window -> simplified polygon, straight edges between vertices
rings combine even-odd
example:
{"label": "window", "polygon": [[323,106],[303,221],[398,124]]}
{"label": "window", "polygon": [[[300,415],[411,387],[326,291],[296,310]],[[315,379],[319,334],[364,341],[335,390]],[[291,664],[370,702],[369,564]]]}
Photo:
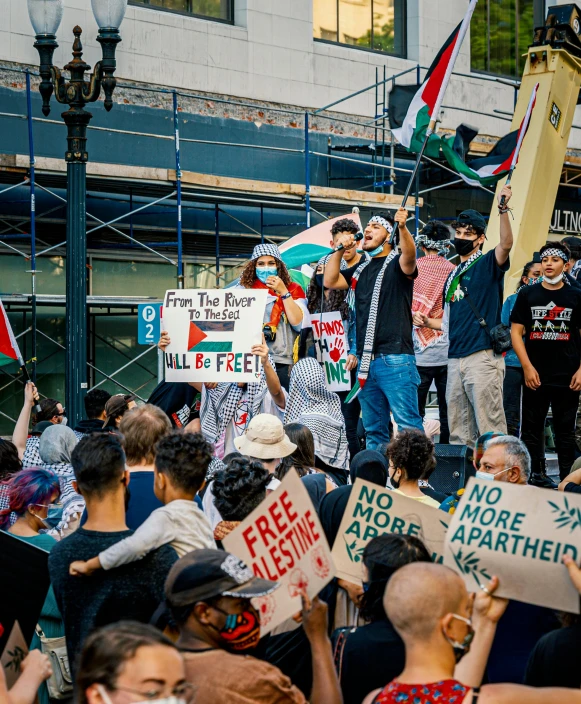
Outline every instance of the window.
{"label": "window", "polygon": [[521,77],[526,59],[521,55],[526,54],[528,47],[532,42],[533,30],[533,0],[483,0],[477,3],[471,23],[470,33],[471,41],[471,64],[472,70],[513,77]]}
{"label": "window", "polygon": [[405,0],[314,0],[314,35],[315,39],[384,52],[405,57]]}
{"label": "window", "polygon": [[233,4],[234,0],[130,0],[130,5],[142,6],[184,14],[192,15],[227,22],[233,22]]}

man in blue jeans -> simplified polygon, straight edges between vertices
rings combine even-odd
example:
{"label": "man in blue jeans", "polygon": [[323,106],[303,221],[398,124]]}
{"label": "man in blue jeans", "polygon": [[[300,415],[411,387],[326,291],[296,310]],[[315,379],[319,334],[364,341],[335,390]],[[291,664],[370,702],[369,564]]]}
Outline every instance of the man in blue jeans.
{"label": "man in blue jeans", "polygon": [[[371,258],[349,269],[340,271],[341,251],[334,253],[329,259],[325,270],[324,286],[333,289],[350,289],[349,303],[356,313],[356,345],[359,362],[358,377],[361,388],[360,399],[368,450],[390,442],[388,426],[391,412],[398,427],[424,430],[418,410],[417,391],[420,381],[415,362],[412,338],[412,315],[413,281],[417,276],[415,243],[406,226],[408,212],[401,207],[394,216],[389,212],[378,213],[370,219],[364,233],[362,248]],[[401,254],[388,242],[397,222]],[[337,236],[336,245],[351,246],[354,240],[351,233]]]}

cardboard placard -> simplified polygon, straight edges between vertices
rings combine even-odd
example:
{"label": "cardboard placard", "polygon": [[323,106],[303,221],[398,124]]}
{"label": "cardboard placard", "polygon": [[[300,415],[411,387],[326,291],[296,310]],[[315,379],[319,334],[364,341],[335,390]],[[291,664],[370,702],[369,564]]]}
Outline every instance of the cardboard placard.
{"label": "cardboard placard", "polygon": [[[0,532],[0,659],[3,664],[9,662],[14,663],[23,647],[30,643],[50,585],[48,569],[48,552],[3,531]],[[10,674],[10,669],[8,665],[5,673]]]}
{"label": "cardboard placard", "polygon": [[350,373],[346,369],[348,353],[348,344],[345,326],[339,311],[312,314],[310,321],[312,328],[317,360],[322,364],[325,374],[327,388],[331,391],[343,391],[351,389],[351,380]]}
{"label": "cardboard placard", "polygon": [[335,569],[328,544],[316,512],[305,487],[296,472],[291,471],[283,479],[280,487],[273,492],[231,533],[222,540],[224,549],[245,562],[258,577],[280,582],[279,588],[270,594],[255,600],[261,615],[261,635],[265,635],[285,620],[301,610],[299,589],[305,588],[310,599],[314,597],[335,577]]}
{"label": "cardboard placard", "polygon": [[581,496],[528,486],[495,481],[478,480],[471,478],[451,522],[446,539],[444,563],[462,576],[469,590],[475,591],[495,574],[499,579],[498,596],[546,607],[576,613],[580,613],[580,595],[569,579],[566,567],[561,562],[563,555],[568,554],[578,562],[581,555]]}
{"label": "cardboard placard", "polygon": [[162,312],[162,330],[169,332],[171,343],[166,349],[164,360],[166,382],[255,382],[261,374],[261,360],[250,352],[252,346],[261,343],[263,322],[268,293],[267,289],[252,289],[232,288],[221,290],[209,290],[195,289],[166,291]]}
{"label": "cardboard placard", "polygon": [[451,516],[437,508],[431,507],[370,482],[358,478],[355,482],[333,546],[332,553],[338,577],[357,584],[362,583],[362,557],[364,548],[371,539],[381,534],[392,533],[413,535],[421,539],[432,556],[433,561],[439,563],[443,561],[445,535]]}
{"label": "cardboard placard", "polygon": [[28,654],[29,650],[23,635],[18,621],[15,621],[13,625],[3,651],[0,656],[0,661],[6,680],[6,686],[10,689],[17,681],[21,673],[21,666],[22,662]]}

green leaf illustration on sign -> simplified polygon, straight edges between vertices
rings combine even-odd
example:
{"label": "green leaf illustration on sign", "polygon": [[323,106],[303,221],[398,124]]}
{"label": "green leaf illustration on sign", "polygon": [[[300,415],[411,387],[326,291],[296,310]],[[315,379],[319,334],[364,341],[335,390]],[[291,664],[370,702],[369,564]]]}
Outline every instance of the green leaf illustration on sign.
{"label": "green leaf illustration on sign", "polygon": [[355,563],[361,562],[364,549],[364,547],[357,547],[357,540],[354,539],[350,544],[343,535],[346,545],[347,552],[350,560]]}
{"label": "green leaf illustration on sign", "polygon": [[15,673],[19,673],[20,671],[21,664],[25,657],[27,653],[19,646],[15,646],[13,650],[7,650],[8,655],[11,659],[6,662],[5,666],[8,670],[12,669]]}
{"label": "green leaf illustration on sign", "polygon": [[480,566],[480,557],[475,557],[475,552],[473,551],[463,555],[461,547],[457,553],[452,552],[455,562],[462,573],[473,577],[479,587],[482,582],[482,577],[490,581],[491,577],[487,572],[485,568]]}
{"label": "green leaf illustration on sign", "polygon": [[548,501],[552,512],[558,514],[554,521],[557,528],[569,527],[570,532],[572,532],[577,528],[581,528],[581,511],[576,507],[571,508],[566,496],[564,498],[565,509],[552,501]]}

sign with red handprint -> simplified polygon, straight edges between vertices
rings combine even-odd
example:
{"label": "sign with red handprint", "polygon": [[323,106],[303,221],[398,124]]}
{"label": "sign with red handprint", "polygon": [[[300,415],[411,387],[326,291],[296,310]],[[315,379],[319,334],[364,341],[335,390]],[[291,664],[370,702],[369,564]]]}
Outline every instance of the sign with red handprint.
{"label": "sign with red handprint", "polygon": [[346,331],[346,324],[342,319],[339,311],[320,314],[312,314],[310,322],[312,329],[317,359],[324,368],[327,388],[332,391],[339,391],[350,390],[351,386],[350,374],[346,369],[348,353],[348,347]]}

